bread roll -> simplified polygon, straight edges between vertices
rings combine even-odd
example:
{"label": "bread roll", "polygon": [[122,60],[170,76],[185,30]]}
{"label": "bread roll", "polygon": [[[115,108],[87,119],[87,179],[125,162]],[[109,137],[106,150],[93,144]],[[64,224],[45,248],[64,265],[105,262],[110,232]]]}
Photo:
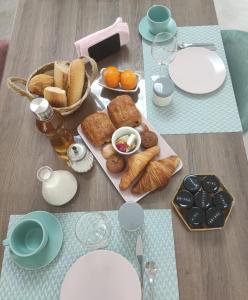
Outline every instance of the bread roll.
{"label": "bread roll", "polygon": [[54,84],[54,77],[46,74],[39,74],[37,75],[36,75],[29,81],[28,88],[30,92],[36,94],[40,96],[43,96],[44,94],[44,89],[49,86],[53,86]]}
{"label": "bread roll", "polygon": [[54,84],[55,86],[66,90],[67,88],[68,75],[69,67],[70,63],[66,61],[55,61],[54,66]]}
{"label": "bread roll", "polygon": [[68,78],[67,98],[68,102],[68,106],[70,106],[77,102],[82,96],[83,86],[84,88],[85,74],[85,67],[84,63],[82,59],[76,59],[71,62],[69,69]]}
{"label": "bread roll", "polygon": [[56,107],[66,107],[67,105],[67,99],[65,90],[61,89],[57,87],[46,87],[44,90],[44,98],[49,102],[51,106]]}

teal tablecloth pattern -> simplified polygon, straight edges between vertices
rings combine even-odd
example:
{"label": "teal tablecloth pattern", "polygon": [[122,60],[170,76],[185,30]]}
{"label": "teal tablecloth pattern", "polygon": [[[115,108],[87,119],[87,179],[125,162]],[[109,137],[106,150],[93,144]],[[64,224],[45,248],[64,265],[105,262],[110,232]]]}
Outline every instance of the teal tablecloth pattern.
{"label": "teal tablecloth pattern", "polygon": [[195,95],[187,93],[177,88],[175,95],[170,105],[163,108],[155,106],[152,101],[153,94],[152,89],[152,83],[151,76],[159,74],[159,67],[151,56],[151,44],[147,42],[143,39],[142,43],[143,47],[144,70],[146,85],[147,118],[161,134],[177,134],[200,133],[229,132],[235,132],[242,131],[242,129],[236,102],[222,41],[220,30],[218,26],[195,26],[191,27],[178,27],[178,42],[182,41],[187,43],[200,42],[209,42],[214,43],[217,47],[217,53],[223,60],[226,66],[227,72],[227,76],[224,85],[214,92],[204,95]]}
{"label": "teal tablecloth pattern", "polygon": [[[37,271],[27,271],[20,268],[13,263],[10,258],[8,249],[5,249],[1,276],[0,281],[0,300],[54,300],[59,299],[60,289],[63,279],[70,267],[78,258],[87,252],[78,241],[75,236],[75,224],[82,212],[76,213],[67,213],[55,214],[61,223],[64,234],[64,241],[61,252],[58,256],[49,266]],[[145,210],[145,223],[143,237],[144,257],[145,261],[154,260],[158,266],[158,270],[155,282],[156,300],[179,300],[176,264],[174,246],[174,242],[170,210]],[[112,226],[112,233],[110,242],[107,249],[118,252],[129,260],[139,274],[139,268],[135,254],[136,242],[138,233],[130,233],[120,228],[116,211],[105,212],[111,220]],[[16,222],[22,216],[11,216],[10,221],[10,226]],[[145,286],[147,286],[147,280],[145,277]]]}

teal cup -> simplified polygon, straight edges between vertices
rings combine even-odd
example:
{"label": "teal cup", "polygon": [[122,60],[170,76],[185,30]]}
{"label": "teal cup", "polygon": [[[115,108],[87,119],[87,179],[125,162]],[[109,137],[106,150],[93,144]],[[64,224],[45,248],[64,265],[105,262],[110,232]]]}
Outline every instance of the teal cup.
{"label": "teal cup", "polygon": [[150,7],[147,12],[147,19],[149,27],[150,32],[155,35],[161,32],[165,32],[168,31],[168,26],[171,19],[171,12],[169,8],[163,5],[154,5]]}
{"label": "teal cup", "polygon": [[36,220],[32,219],[27,219],[19,222],[12,230],[9,235],[8,239],[4,240],[3,243],[4,246],[9,246],[10,250],[18,257],[29,257],[33,256],[41,251],[46,245],[48,241],[48,232],[40,222]]}

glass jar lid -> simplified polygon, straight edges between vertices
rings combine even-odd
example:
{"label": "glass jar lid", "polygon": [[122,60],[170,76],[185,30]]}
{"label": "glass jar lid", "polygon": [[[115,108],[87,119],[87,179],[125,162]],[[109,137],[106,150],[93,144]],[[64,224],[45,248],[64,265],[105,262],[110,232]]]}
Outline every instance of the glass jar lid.
{"label": "glass jar lid", "polygon": [[46,99],[42,98],[36,98],[32,100],[30,104],[30,110],[35,114],[38,119],[42,121],[47,120],[49,120],[53,114],[53,110],[49,103]]}
{"label": "glass jar lid", "polygon": [[75,144],[72,144],[68,147],[67,154],[70,161],[78,161],[84,158],[86,154],[87,150],[85,145],[77,143],[73,143]]}

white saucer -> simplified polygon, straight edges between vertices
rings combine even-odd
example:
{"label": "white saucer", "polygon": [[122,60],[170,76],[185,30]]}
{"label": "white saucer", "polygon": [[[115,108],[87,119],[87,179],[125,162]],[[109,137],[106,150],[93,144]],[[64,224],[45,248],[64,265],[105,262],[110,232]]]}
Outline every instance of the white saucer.
{"label": "white saucer", "polygon": [[225,64],[215,51],[212,51],[205,48],[197,47],[191,47],[178,51],[175,58],[169,66],[169,73],[171,78],[178,87],[183,90],[190,93],[195,94],[203,94],[215,91],[217,89],[222,85],[225,79],[226,75],[226,71]]}

